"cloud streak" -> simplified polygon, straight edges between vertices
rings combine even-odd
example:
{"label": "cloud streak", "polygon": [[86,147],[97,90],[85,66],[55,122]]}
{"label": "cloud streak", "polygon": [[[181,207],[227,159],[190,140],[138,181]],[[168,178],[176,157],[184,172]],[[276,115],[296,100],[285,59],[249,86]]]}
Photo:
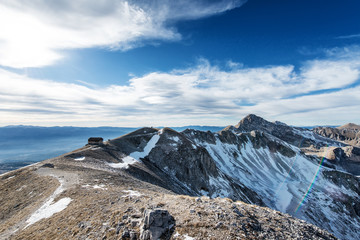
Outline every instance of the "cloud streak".
{"label": "cloud streak", "polygon": [[182,38],[173,26],[173,23],[181,20],[196,19],[213,15],[241,6],[247,0],[237,0],[233,1],[227,0],[207,1],[203,0],[195,1],[188,0],[178,1],[165,0],[151,1],[144,1],[106,0],[102,1],[92,0],[80,0],[76,1],[66,0],[51,1],[43,0],[28,1],[22,0],[2,0],[0,4],[0,65],[16,68],[35,67],[40,67],[53,64],[64,57],[63,50],[100,47],[112,50],[127,50],[138,46],[149,40],[177,41]]}
{"label": "cloud streak", "polygon": [[349,39],[356,38],[360,38],[360,34],[354,34],[350,35],[346,35],[337,37],[336,39]]}
{"label": "cloud streak", "polygon": [[292,65],[263,67],[259,68],[245,68],[241,65],[237,68],[235,62],[230,70],[224,70],[203,58],[193,67],[185,69],[175,69],[169,72],[154,72],[138,77],[131,78],[127,85],[112,85],[104,87],[89,87],[78,84],[61,83],[49,80],[33,79],[4,70],[0,70],[0,110],[4,117],[0,121],[0,125],[17,124],[56,125],[83,125],[85,121],[89,126],[110,125],[114,126],[171,125],[203,124],[212,125],[224,125],[236,123],[240,118],[249,113],[256,113],[269,119],[282,121],[296,125],[329,124],[339,124],[349,121],[360,122],[360,60],[357,48],[353,48],[354,54],[350,55],[348,49],[334,51],[325,59],[306,62],[297,72]]}

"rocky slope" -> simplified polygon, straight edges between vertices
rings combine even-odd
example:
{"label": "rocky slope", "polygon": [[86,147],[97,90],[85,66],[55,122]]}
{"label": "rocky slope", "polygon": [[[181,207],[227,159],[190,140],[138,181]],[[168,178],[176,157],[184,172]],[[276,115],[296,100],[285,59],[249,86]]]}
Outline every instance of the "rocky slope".
{"label": "rocky slope", "polygon": [[332,147],[326,154],[329,161],[331,163],[340,170],[346,171],[351,173],[355,175],[360,175],[360,126],[352,123],[349,123],[342,126],[336,128],[326,127],[318,127],[313,129],[312,131],[317,134],[325,137],[331,139],[338,141],[345,144],[345,146]]}
{"label": "rocky slope", "polygon": [[[90,145],[53,159],[0,176],[0,238],[21,239],[46,238],[51,239],[147,239],[156,236],[166,239],[259,239],[335,239],[333,235],[321,229],[325,229],[341,239],[357,239],[360,228],[360,192],[359,179],[350,173],[340,171],[329,163],[328,167],[324,167],[324,159],[316,156],[325,146],[346,147],[344,143],[320,136],[313,132],[291,127],[281,123],[271,123],[254,115],[249,115],[236,126],[230,126],[217,133],[199,131],[188,129],[180,133],[170,129],[143,128],[98,146]],[[306,154],[302,147],[314,150]],[[156,225],[150,226],[150,221]]]}
{"label": "rocky slope", "polygon": [[314,132],[322,136],[329,138],[355,146],[360,147],[360,126],[352,123],[349,123],[342,126],[336,128],[328,127],[318,127],[313,129],[313,133]]}

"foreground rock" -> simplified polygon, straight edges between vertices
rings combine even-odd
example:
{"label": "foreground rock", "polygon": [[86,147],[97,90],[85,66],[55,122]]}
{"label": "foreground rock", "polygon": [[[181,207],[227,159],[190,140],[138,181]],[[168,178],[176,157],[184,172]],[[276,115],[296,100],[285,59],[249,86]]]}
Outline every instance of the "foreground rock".
{"label": "foreground rock", "polygon": [[151,240],[162,239],[166,240],[170,239],[175,229],[175,219],[171,216],[167,210],[161,209],[158,209],[154,210],[145,210],[144,215],[143,224],[141,228],[140,237],[141,240]]}

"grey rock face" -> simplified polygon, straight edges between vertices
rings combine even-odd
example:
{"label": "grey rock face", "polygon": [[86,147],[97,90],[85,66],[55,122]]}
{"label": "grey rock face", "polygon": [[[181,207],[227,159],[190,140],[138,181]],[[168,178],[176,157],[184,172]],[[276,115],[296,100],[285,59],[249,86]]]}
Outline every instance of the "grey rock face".
{"label": "grey rock face", "polygon": [[313,133],[314,132],[320,135],[337,141],[341,141],[354,146],[360,147],[360,126],[353,124],[346,124],[346,125],[339,127],[335,128],[329,127],[317,127],[313,129]]}
{"label": "grey rock face", "polygon": [[204,148],[195,146],[190,140],[181,134],[169,129],[164,129],[158,142],[157,147],[152,150],[147,159],[161,169],[165,169],[170,175],[174,175],[178,180],[189,185],[193,190],[198,191],[202,189],[207,189],[209,177],[217,177],[219,174],[216,165],[208,153]]}
{"label": "grey rock face", "polygon": [[329,160],[329,163],[334,164],[336,169],[342,170],[355,175],[360,175],[360,148],[352,146],[348,146],[344,147],[329,148],[326,158]]}
{"label": "grey rock face", "polygon": [[237,132],[250,132],[256,130],[262,131],[270,134],[293,145],[297,146],[300,145],[305,146],[316,145],[316,142],[311,139],[304,139],[300,133],[305,130],[296,127],[297,131],[294,131],[294,128],[283,123],[277,122],[273,123],[266,120],[253,114],[250,114],[241,120],[233,129]]}
{"label": "grey rock face", "polygon": [[160,239],[162,240],[166,240],[170,239],[170,238],[173,233],[175,229],[175,219],[171,216],[167,210],[159,209],[155,209],[157,210],[145,210],[143,223],[141,229],[140,239],[143,240],[156,240]]}
{"label": "grey rock face", "polygon": [[241,120],[237,125],[228,127],[226,128],[237,133],[244,132],[250,132],[254,130],[262,131],[278,138],[288,143],[298,147],[309,147],[312,145],[317,147],[321,147],[327,144],[319,135],[313,133],[309,130],[304,129],[296,127],[289,126],[284,123],[278,122],[270,122],[264,119],[253,114],[250,114]]}

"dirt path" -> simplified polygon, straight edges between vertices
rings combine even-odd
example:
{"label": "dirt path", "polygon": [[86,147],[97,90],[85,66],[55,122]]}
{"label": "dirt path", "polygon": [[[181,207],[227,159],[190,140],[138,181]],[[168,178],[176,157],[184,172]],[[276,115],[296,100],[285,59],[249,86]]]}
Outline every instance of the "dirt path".
{"label": "dirt path", "polygon": [[32,205],[37,206],[28,216],[22,219],[6,231],[0,234],[0,239],[9,239],[13,234],[26,228],[40,220],[44,218],[52,217],[51,215],[64,209],[61,209],[65,207],[71,202],[71,198],[63,198],[54,203],[54,200],[64,191],[73,187],[79,183],[80,179],[78,175],[79,174],[67,172],[60,170],[52,168],[46,168],[42,167],[35,171],[36,174],[43,177],[52,177],[58,180],[60,184],[53,193],[42,202],[41,203],[35,202]]}

